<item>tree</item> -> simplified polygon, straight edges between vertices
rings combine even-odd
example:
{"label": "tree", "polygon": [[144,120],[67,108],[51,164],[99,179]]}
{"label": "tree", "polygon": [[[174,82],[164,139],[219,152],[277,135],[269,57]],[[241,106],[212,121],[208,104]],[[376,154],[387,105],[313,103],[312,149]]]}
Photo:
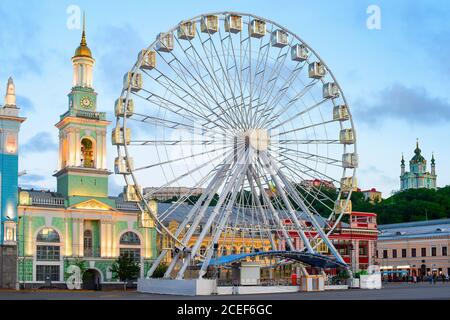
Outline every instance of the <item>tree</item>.
{"label": "tree", "polygon": [[152,278],[162,278],[164,275],[168,267],[166,264],[159,264],[157,268],[155,270],[152,275]]}
{"label": "tree", "polygon": [[139,264],[132,258],[127,254],[119,256],[113,264],[111,268],[113,279],[118,279],[124,283],[124,290],[126,290],[127,283],[131,280],[137,279],[140,269]]}

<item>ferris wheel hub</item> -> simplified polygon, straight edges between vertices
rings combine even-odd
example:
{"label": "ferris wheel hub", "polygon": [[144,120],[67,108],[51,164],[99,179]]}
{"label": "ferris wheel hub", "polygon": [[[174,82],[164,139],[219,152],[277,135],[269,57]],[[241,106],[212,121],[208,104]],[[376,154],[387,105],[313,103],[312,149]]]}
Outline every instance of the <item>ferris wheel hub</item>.
{"label": "ferris wheel hub", "polygon": [[270,143],[270,137],[268,131],[265,129],[261,129],[257,128],[255,129],[251,129],[247,130],[244,134],[246,141],[246,143],[254,149],[258,151],[263,151],[267,150]]}

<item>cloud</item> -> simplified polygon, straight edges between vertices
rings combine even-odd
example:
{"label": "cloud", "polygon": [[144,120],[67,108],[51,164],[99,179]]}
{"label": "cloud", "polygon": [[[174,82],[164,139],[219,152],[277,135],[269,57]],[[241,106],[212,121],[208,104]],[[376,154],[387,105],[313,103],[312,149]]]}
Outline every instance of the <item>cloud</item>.
{"label": "cloud", "polygon": [[381,91],[375,95],[375,102],[371,103],[366,100],[362,99],[355,101],[355,117],[364,122],[374,125],[381,121],[389,119],[400,119],[411,123],[424,124],[446,122],[450,122],[450,102],[441,98],[433,97],[422,87],[413,87],[409,88],[400,84],[396,84]]}
{"label": "cloud", "polygon": [[53,140],[53,136],[50,133],[46,132],[39,132],[20,147],[20,148],[23,153],[28,153],[41,152],[52,151],[57,150],[58,146]]}
{"label": "cloud", "polygon": [[[0,64],[3,68],[2,72],[6,74],[13,74],[17,76],[30,73],[42,74],[41,60],[43,56],[36,45],[39,33],[41,29],[40,24],[35,16],[31,15],[24,15],[23,12],[37,12],[36,4],[28,3],[15,3],[16,9],[0,8],[0,35],[0,52],[3,52],[0,56]],[[33,50],[24,50],[24,48],[33,48]]]}
{"label": "cloud", "polygon": [[147,45],[140,37],[137,30],[127,23],[123,26],[110,26],[102,29],[98,36],[93,39],[92,43],[93,54],[98,62],[99,75],[101,79],[105,79],[106,84],[111,91],[119,93],[122,87],[122,79],[124,74],[131,69],[137,59],[137,53]]}
{"label": "cloud", "polygon": [[18,107],[25,113],[30,113],[34,112],[35,109],[33,104],[30,99],[22,95],[16,95],[17,103]]}
{"label": "cloud", "polygon": [[19,181],[22,183],[23,182],[27,183],[28,182],[33,182],[45,180],[48,177],[42,176],[44,175],[34,174],[26,174],[24,175],[19,177]]}
{"label": "cloud", "polygon": [[[121,184],[116,181],[116,176],[110,176],[108,182],[108,184],[109,194],[115,196],[123,192],[123,187],[125,184],[125,183],[122,178],[122,184]],[[118,176],[117,178],[119,178]]]}

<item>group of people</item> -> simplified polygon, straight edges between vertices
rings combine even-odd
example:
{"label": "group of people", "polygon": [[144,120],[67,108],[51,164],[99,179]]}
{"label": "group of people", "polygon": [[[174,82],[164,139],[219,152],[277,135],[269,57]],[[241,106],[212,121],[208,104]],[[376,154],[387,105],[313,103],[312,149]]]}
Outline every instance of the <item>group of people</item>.
{"label": "group of people", "polygon": [[416,283],[421,282],[428,281],[432,284],[436,284],[438,281],[442,281],[442,283],[450,282],[450,278],[448,274],[446,275],[443,273],[439,274],[435,273],[430,273],[426,275],[397,275],[383,275],[383,281],[386,282],[409,282]]}
{"label": "group of people", "polygon": [[442,273],[439,276],[437,273],[433,273],[423,276],[419,276],[413,275],[412,278],[412,282],[415,283],[419,282],[428,281],[431,283],[429,284],[435,284],[438,282],[436,281],[441,281],[444,283],[449,282],[450,280],[450,278],[448,274],[446,275]]}

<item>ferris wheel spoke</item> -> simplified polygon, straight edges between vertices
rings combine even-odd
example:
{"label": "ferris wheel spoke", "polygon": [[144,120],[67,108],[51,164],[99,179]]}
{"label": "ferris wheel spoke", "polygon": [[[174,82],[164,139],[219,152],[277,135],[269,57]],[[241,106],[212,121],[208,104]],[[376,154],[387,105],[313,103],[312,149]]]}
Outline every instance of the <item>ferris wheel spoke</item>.
{"label": "ferris wheel spoke", "polygon": [[[310,202],[305,199],[309,195],[313,196],[313,200],[316,200],[324,206],[331,211],[335,209],[331,207],[324,201],[329,201],[334,204],[335,201],[328,196],[324,193],[318,188],[313,185],[307,187],[307,188],[303,186],[301,182],[294,184],[299,188],[306,194],[304,201],[308,203],[308,207],[313,211],[318,214],[318,213],[312,205],[312,201]],[[283,165],[283,167],[287,169],[291,174],[297,177],[302,181],[304,181],[304,177],[300,176],[298,172],[302,172],[302,170],[297,167],[293,168],[290,166]],[[304,174],[308,176],[313,179],[318,178],[307,173]]]}
{"label": "ferris wheel spoke", "polygon": [[342,167],[342,160],[339,160],[315,154],[286,147],[280,147],[280,149],[284,152],[293,153],[293,155],[297,158],[305,159],[308,160],[312,160],[314,159],[319,162],[340,167]]}
{"label": "ferris wheel spoke", "polygon": [[203,192],[179,227],[175,235],[177,238],[181,232],[188,223],[193,219],[194,215],[199,208],[208,198],[210,194],[214,195],[217,191],[220,186],[220,181],[224,174],[230,167],[230,161],[224,160],[219,164],[199,181],[189,192],[184,194],[179,200],[171,206],[164,212],[163,212],[158,216],[163,222],[166,218],[170,218],[172,213],[186,201],[189,197],[193,195],[194,189],[202,187],[205,182],[209,181],[208,185],[205,189],[206,192]]}
{"label": "ferris wheel spoke", "polygon": [[304,109],[285,120],[281,122],[276,125],[271,127],[271,130],[275,129],[287,123],[300,116],[305,114],[314,109],[319,107],[321,105],[329,100],[329,98],[326,98]]}
{"label": "ferris wheel spoke", "polygon": [[159,162],[152,164],[144,166],[139,167],[134,169],[135,172],[152,168],[159,166],[177,162],[196,157],[205,155],[210,153],[214,153],[223,150],[227,148],[231,148],[231,146],[226,146],[224,147],[215,149],[201,152],[195,154],[191,154],[186,156],[181,157],[165,161]]}
{"label": "ferris wheel spoke", "polygon": [[[195,110],[200,112],[202,117],[206,119],[211,117],[211,115],[208,115],[203,112],[203,108],[197,107],[198,111],[196,108],[190,108],[189,106],[190,105],[185,102],[185,98],[188,96],[193,97],[190,93],[186,91],[172,80],[162,74],[161,75],[160,77],[152,77],[153,80],[159,83],[163,86],[165,85],[168,92],[172,93],[174,95],[181,101],[182,101],[189,107],[184,107],[185,110],[189,110],[189,112],[193,112]],[[222,120],[223,123],[224,118],[228,118],[226,117],[220,117],[216,114],[214,113],[212,109],[207,106],[208,105],[203,104],[210,112],[214,114],[216,120]],[[169,83],[165,84],[161,82],[160,78],[165,78],[168,82]],[[181,95],[181,93],[186,93],[186,95]],[[197,101],[201,103],[201,102],[197,100]],[[194,100],[196,100],[195,97]]]}
{"label": "ferris wheel spoke", "polygon": [[[236,81],[237,70],[236,65],[236,59],[233,46],[231,51],[230,48],[230,44],[232,45],[233,40],[230,31],[224,39],[222,36],[221,30],[219,30],[220,40],[221,47],[223,52],[227,52],[226,60],[224,61],[225,67],[224,69],[222,65],[223,75],[227,82],[230,89],[230,92],[234,101],[234,110],[239,112],[240,119],[243,119],[244,115],[242,106],[246,103],[244,101],[243,90],[241,90],[237,96],[235,92],[236,90],[236,83],[238,83],[240,88],[241,84],[240,78]],[[229,63],[229,59],[231,58],[230,51],[234,52],[233,53],[234,61],[235,62],[234,67],[235,71],[233,80],[231,77]],[[224,43],[227,38],[229,39],[228,46],[227,50],[225,50]],[[220,61],[219,53],[217,53],[217,49],[215,49],[217,55]],[[240,108],[236,108],[235,106],[241,106]],[[240,97],[240,102],[237,101]],[[233,83],[233,86],[230,84]]]}
{"label": "ferris wheel spoke", "polygon": [[[264,81],[266,76],[266,71],[268,68],[267,64],[268,64],[270,48],[271,47],[270,43],[270,39],[268,39],[266,43],[262,46],[260,46],[260,50],[265,47],[265,54],[262,54],[261,57],[264,62],[262,70],[255,73],[255,84],[256,82],[256,76],[259,75],[259,80],[257,86],[256,84],[255,92],[259,92],[257,93],[256,106],[256,110],[258,110],[259,106],[262,102],[261,97],[264,93],[263,89],[264,85]],[[252,106],[253,107],[250,111],[252,115],[256,113],[258,111],[254,112],[255,108]],[[271,34],[273,31],[273,25],[270,31]]]}
{"label": "ferris wheel spoke", "polygon": [[[185,101],[187,97],[191,97],[195,104],[193,105],[199,108],[205,108],[210,112],[208,105],[212,103],[218,103],[209,93],[206,87],[200,82],[194,76],[190,71],[180,60],[175,57],[170,61],[166,60],[163,55],[160,55],[169,67],[173,70],[176,75],[187,87],[187,89],[181,86],[180,84],[169,78],[162,72],[156,68],[154,69],[160,74],[157,78],[150,76],[149,72],[145,72],[152,78],[160,83],[159,78],[163,77],[169,80],[171,84],[174,84],[186,93],[182,96],[182,100]],[[178,70],[172,65],[175,60],[183,70]],[[190,75],[194,82],[190,83],[183,71]],[[198,86],[202,92],[202,93],[197,92],[194,88]],[[206,98],[206,101],[202,100]]]}
{"label": "ferris wheel spoke", "polygon": [[[181,115],[181,111],[185,111],[184,117],[189,120],[189,115],[192,122],[192,118],[196,118],[207,123],[212,122],[217,126],[223,129],[226,127],[223,123],[223,119],[219,119],[222,123],[222,124],[217,123],[216,121],[194,111],[174,102],[163,97],[155,93],[143,88],[142,91],[147,92],[148,96],[146,97],[140,94],[135,93],[133,94],[137,96],[165,109],[177,115]],[[156,99],[151,98],[157,98]]]}
{"label": "ferris wheel spoke", "polygon": [[[312,168],[289,157],[285,154],[279,154],[279,156],[284,158],[304,168],[304,170],[307,169],[303,172],[313,172],[317,174],[316,177],[321,177],[322,179],[324,178],[337,183],[340,185],[341,182],[332,177],[331,177]],[[281,158],[279,161],[282,162]]]}
{"label": "ferris wheel spoke", "polygon": [[330,123],[336,122],[340,121],[338,120],[330,119],[332,120],[322,121],[324,122],[315,123],[305,126],[282,132],[279,132],[273,135],[273,137],[275,137],[289,134],[295,132],[312,128],[319,126],[323,126]]}
{"label": "ferris wheel spoke", "polygon": [[270,112],[267,112],[267,114],[262,116],[266,119],[265,120],[263,124],[264,126],[272,124],[273,121],[279,119],[281,115],[286,114],[288,114],[289,109],[293,106],[295,106],[297,102],[315,86],[318,82],[317,80],[312,80],[312,81],[302,88],[302,90],[298,93],[291,99],[290,99],[286,105],[282,107],[280,111],[273,115],[269,118],[266,118],[271,114],[269,113],[273,110],[269,109]]}
{"label": "ferris wheel spoke", "polygon": [[179,146],[183,145],[188,146],[212,146],[217,145],[222,146],[226,144],[225,140],[183,140],[179,139],[165,140],[160,140],[156,139],[154,140],[130,140],[130,145],[135,146],[152,146],[156,145]]}
{"label": "ferris wheel spoke", "polygon": [[[254,115],[254,120],[258,119],[260,114],[265,114],[265,112],[269,106],[268,105],[270,99],[273,91],[281,76],[281,73],[285,64],[286,59],[289,53],[289,50],[284,50],[280,49],[279,55],[274,66],[273,67],[268,80],[264,89],[264,95],[261,97],[263,102],[261,103],[264,107],[260,110],[257,109]],[[290,48],[290,45],[287,47]],[[286,51],[283,53],[281,52]]]}
{"label": "ferris wheel spoke", "polygon": [[150,199],[153,194],[160,191],[164,188],[170,186],[174,183],[184,178],[201,169],[209,165],[214,161],[224,157],[227,153],[227,152],[222,153],[224,154],[219,155],[211,160],[209,160],[203,163],[195,168],[191,169],[183,174],[171,180],[162,186],[155,190],[146,194],[145,199]]}
{"label": "ferris wheel spoke", "polygon": [[[198,37],[202,47],[203,51],[206,55],[203,60],[197,50],[193,46],[193,50],[196,54],[202,64],[209,73],[211,81],[213,86],[217,88],[219,95],[225,101],[227,101],[227,97],[225,93],[222,89],[216,75],[217,70],[222,70],[224,73],[225,71],[222,66],[216,70],[212,61],[210,60],[214,58],[214,56],[212,52],[206,48],[205,43],[206,41],[212,42],[211,36],[208,31],[208,36],[209,36],[207,40],[203,41],[200,35],[202,33],[198,32]],[[234,124],[237,125],[239,124],[238,120],[235,116]],[[208,61],[209,68],[205,65],[204,60]]]}
{"label": "ferris wheel spoke", "polygon": [[286,96],[289,91],[289,89],[297,78],[303,69],[307,62],[302,63],[302,65],[299,61],[295,67],[292,72],[288,79],[279,87],[279,89],[271,101],[267,102],[266,107],[257,121],[257,125],[266,125],[265,121],[267,120],[268,116],[272,114],[272,112],[280,103]]}
{"label": "ferris wheel spoke", "polygon": [[189,124],[171,120],[163,119],[156,117],[144,114],[134,113],[132,117],[128,119],[132,121],[139,122],[156,126],[154,127],[160,126],[168,129],[177,130],[183,130],[188,132],[196,136],[204,136],[209,138],[226,137],[228,133],[223,131],[217,131],[210,128],[204,126],[200,127],[194,126]]}
{"label": "ferris wheel spoke", "polygon": [[[201,106],[205,107],[208,112],[212,114],[217,118],[219,118],[223,116],[228,117],[226,113],[217,114],[209,107],[208,103],[212,103],[220,107],[220,104],[218,102],[217,95],[213,96],[209,90],[208,91],[208,86],[203,80],[204,77],[201,76],[197,62],[197,68],[195,68],[191,60],[189,55],[183,50],[188,60],[193,68],[197,73],[202,81],[199,81],[199,78],[195,77],[188,67],[184,65],[182,61],[174,56],[172,52],[173,60],[171,61],[176,61],[183,70],[193,78],[195,82],[193,84],[189,84],[185,76],[184,77],[184,82],[192,92],[194,92],[196,97],[201,100],[201,96],[205,97],[208,101],[208,102],[203,102]],[[183,73],[175,70],[171,63],[170,64],[165,60],[168,65],[176,72],[179,78],[182,78]],[[203,93],[203,94],[198,93],[194,88],[196,83],[199,86]],[[178,43],[181,47],[181,44],[177,38]]]}
{"label": "ferris wheel spoke", "polygon": [[340,144],[340,140],[322,139],[281,139],[276,141],[281,145],[292,144],[297,144],[295,145],[302,144]]}

